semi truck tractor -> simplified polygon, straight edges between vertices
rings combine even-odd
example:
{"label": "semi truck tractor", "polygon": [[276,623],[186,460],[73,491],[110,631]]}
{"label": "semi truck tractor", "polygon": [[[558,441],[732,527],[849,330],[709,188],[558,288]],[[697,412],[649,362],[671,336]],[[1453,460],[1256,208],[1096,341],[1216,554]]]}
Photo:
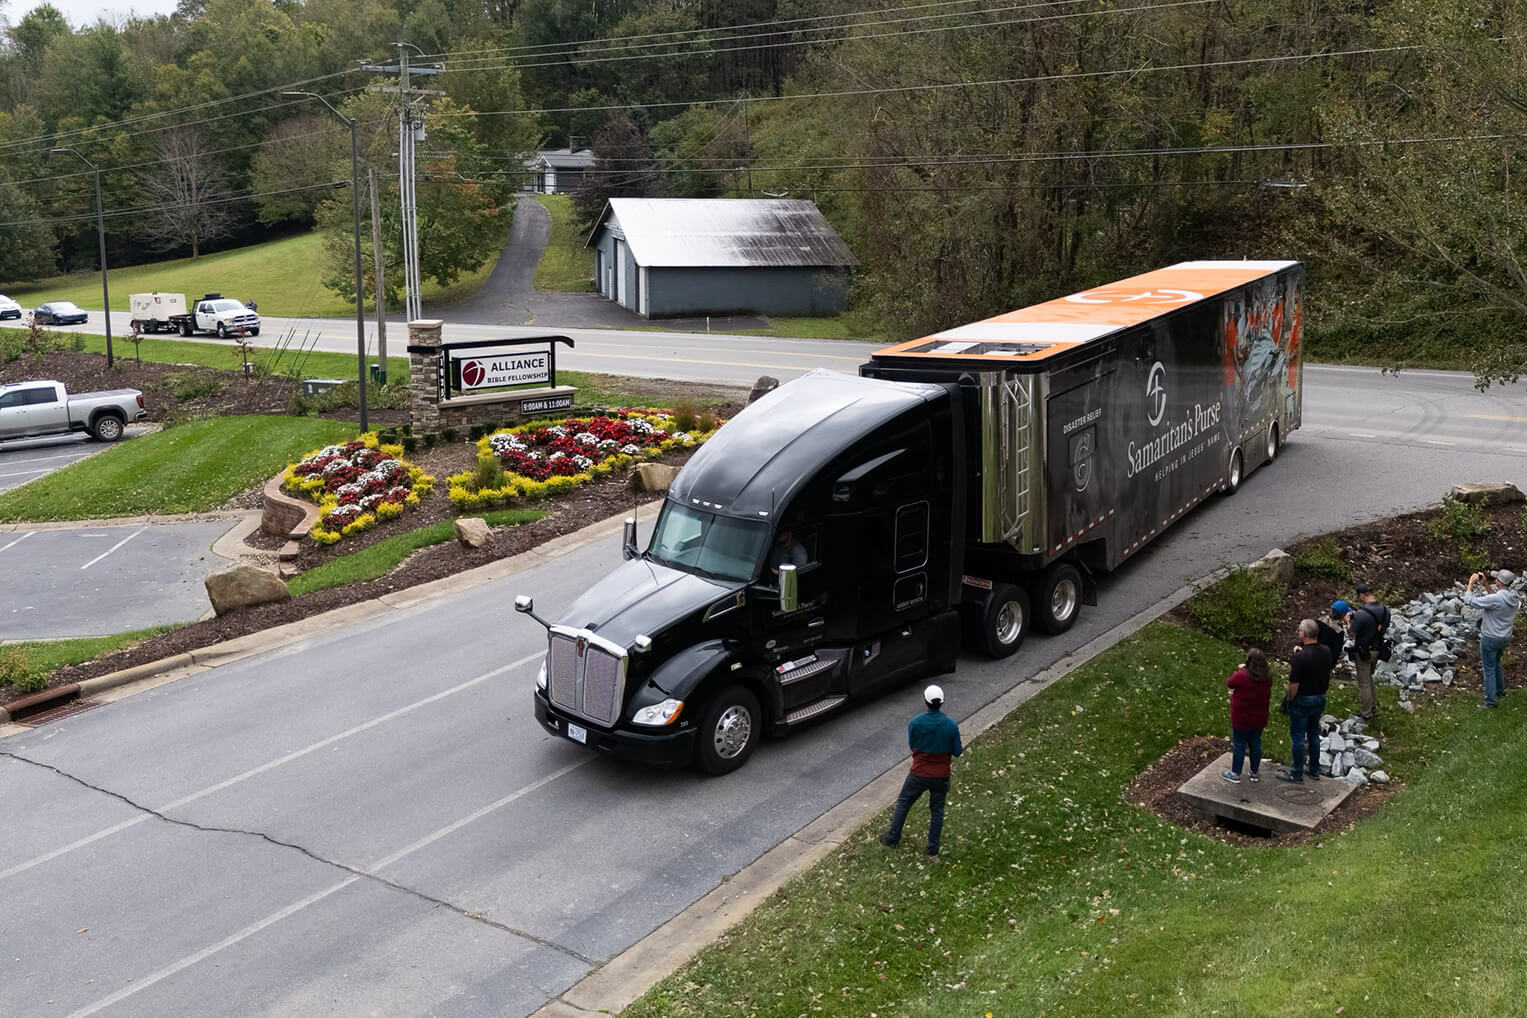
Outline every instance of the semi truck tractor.
{"label": "semi truck tractor", "polygon": [[594,585],[554,621],[538,617],[531,597],[516,598],[516,608],[547,627],[549,646],[533,695],[536,718],[546,730],[597,751],[653,763],[692,763],[713,774],[741,767],[764,734],[781,734],[912,679],[952,671],[961,648],[998,658],[1015,653],[1031,630],[1064,633],[1096,598],[1098,581],[1215,493],[1232,495],[1301,423],[1302,266],[1292,261],[1191,261],[876,351],[855,377],[815,370],[750,404],[693,455],[671,485],[643,550],[628,519],[622,565]]}

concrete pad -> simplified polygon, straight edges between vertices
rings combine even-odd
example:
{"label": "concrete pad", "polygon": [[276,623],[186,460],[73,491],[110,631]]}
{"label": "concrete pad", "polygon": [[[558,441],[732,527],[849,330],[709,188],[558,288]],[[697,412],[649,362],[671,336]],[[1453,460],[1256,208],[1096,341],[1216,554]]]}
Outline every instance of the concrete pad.
{"label": "concrete pad", "polygon": [[1277,766],[1264,759],[1260,767],[1261,782],[1249,782],[1243,774],[1241,783],[1232,783],[1220,778],[1221,772],[1230,769],[1231,753],[1227,752],[1179,787],[1179,793],[1201,811],[1213,816],[1280,833],[1310,832],[1359,787],[1346,779],[1325,778],[1312,782],[1307,775],[1303,784],[1278,781],[1274,776]]}

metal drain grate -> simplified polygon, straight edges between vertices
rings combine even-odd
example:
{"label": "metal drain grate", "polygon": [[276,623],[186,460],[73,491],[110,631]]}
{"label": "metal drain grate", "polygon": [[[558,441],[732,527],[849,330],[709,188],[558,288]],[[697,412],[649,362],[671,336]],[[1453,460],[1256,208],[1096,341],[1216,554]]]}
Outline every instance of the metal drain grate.
{"label": "metal drain grate", "polygon": [[73,699],[59,705],[18,719],[13,719],[12,723],[26,727],[35,727],[81,713],[100,706],[100,702]]}

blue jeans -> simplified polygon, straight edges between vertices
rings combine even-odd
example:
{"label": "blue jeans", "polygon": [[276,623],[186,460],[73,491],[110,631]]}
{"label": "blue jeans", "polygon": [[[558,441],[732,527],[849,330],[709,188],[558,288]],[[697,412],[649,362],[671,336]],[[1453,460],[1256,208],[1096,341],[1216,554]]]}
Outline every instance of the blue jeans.
{"label": "blue jeans", "polygon": [[907,815],[912,806],[924,791],[928,792],[931,815],[927,846],[929,852],[938,852],[944,816],[945,803],[950,784],[950,778],[931,778],[908,774],[897,801],[887,839],[891,843],[899,842]]}
{"label": "blue jeans", "polygon": [[1249,753],[1250,773],[1254,775],[1258,773],[1261,756],[1261,740],[1262,730],[1244,730],[1234,729],[1232,736],[1232,771],[1237,775],[1241,774],[1243,761]]}
{"label": "blue jeans", "polygon": [[1484,684],[1485,704],[1494,705],[1498,696],[1504,689],[1500,662],[1501,656],[1509,641],[1509,637],[1496,637],[1481,634],[1480,641],[1481,668]]}
{"label": "blue jeans", "polygon": [[1289,719],[1292,754],[1290,770],[1293,777],[1302,777],[1307,755],[1309,773],[1319,776],[1320,728],[1320,719],[1325,709],[1326,698],[1324,694],[1311,696],[1296,696],[1290,704]]}

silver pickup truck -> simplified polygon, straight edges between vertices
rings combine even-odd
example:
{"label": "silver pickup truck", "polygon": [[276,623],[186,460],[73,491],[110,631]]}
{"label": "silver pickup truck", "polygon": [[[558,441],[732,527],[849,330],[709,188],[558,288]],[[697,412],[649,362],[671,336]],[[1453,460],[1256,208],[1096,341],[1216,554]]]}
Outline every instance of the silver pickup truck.
{"label": "silver pickup truck", "polygon": [[132,388],[70,396],[62,383],[43,379],[0,386],[0,440],[82,431],[103,442],[112,442],[121,438],[127,423],[143,420],[148,416],[141,392]]}

